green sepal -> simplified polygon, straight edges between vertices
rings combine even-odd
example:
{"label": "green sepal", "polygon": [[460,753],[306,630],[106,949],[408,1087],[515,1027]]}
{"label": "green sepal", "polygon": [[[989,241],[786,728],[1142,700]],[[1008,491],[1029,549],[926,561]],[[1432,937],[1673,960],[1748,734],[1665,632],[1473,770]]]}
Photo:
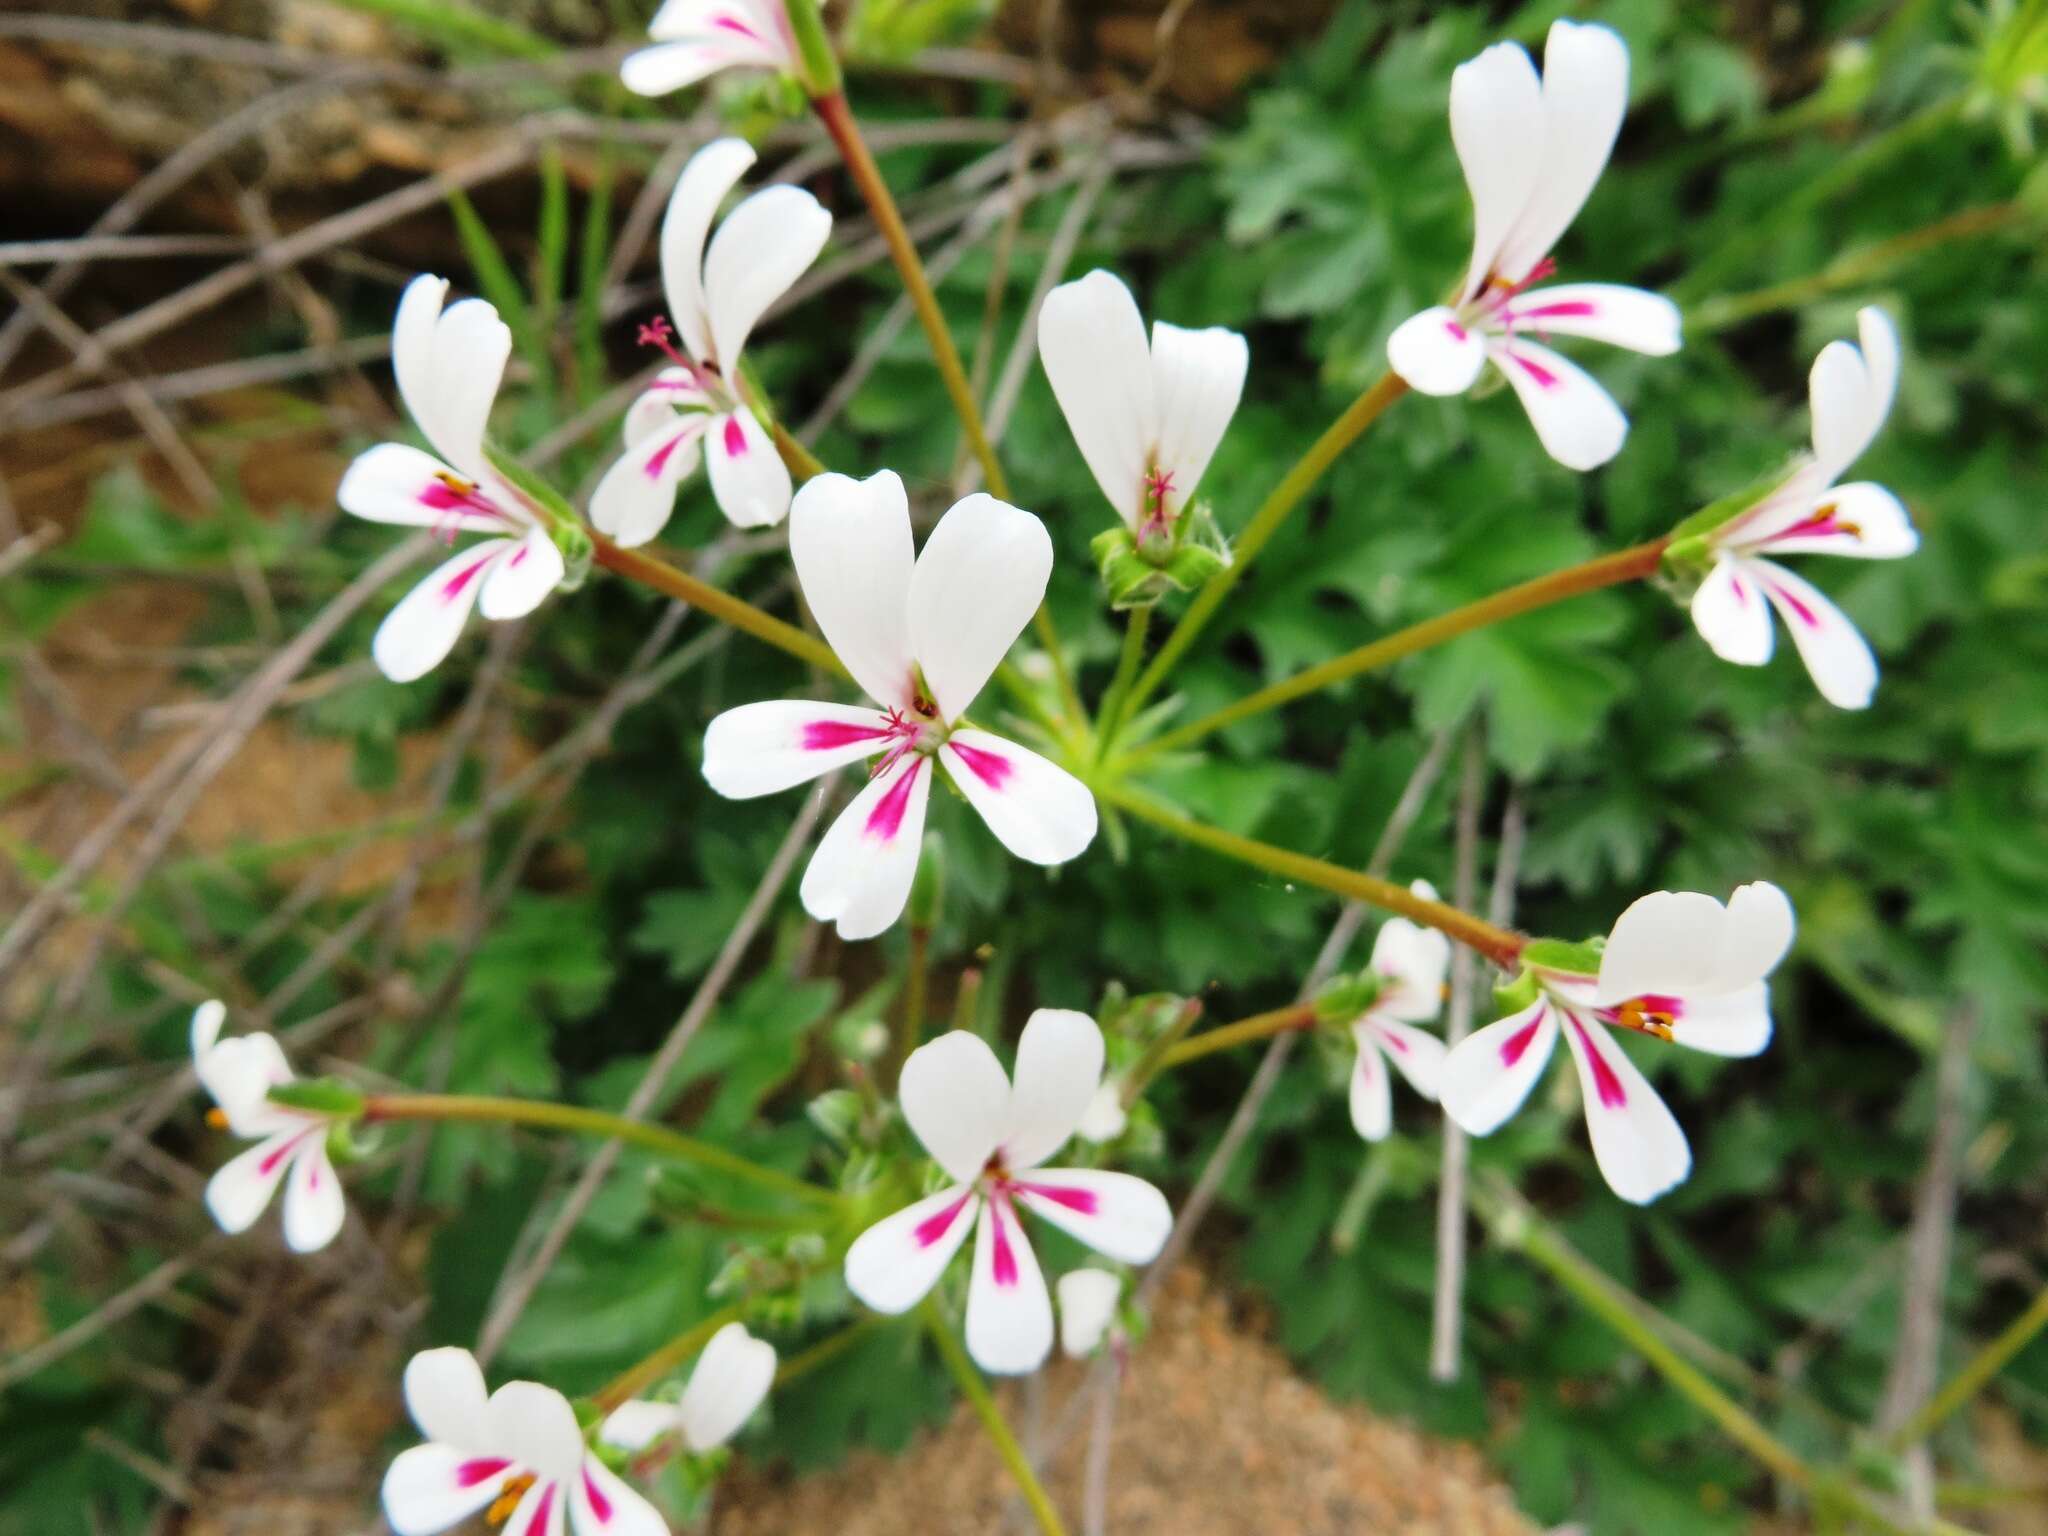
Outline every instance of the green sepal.
{"label": "green sepal", "polygon": [[1231,563],[1228,553],[1200,543],[1186,542],[1168,558],[1161,572],[1174,586],[1184,591],[1192,590],[1202,585]]}
{"label": "green sepal", "polygon": [[797,48],[797,74],[802,87],[813,98],[828,96],[840,91],[842,80],[838,59],[825,25],[817,0],[785,0],[785,10]]}
{"label": "green sepal", "polygon": [[358,1090],[341,1078],[325,1077],[314,1079],[298,1079],[273,1086],[266,1095],[270,1101],[285,1107],[344,1120],[358,1119],[364,1111],[364,1098]]}
{"label": "green sepal", "polygon": [[349,1120],[336,1120],[329,1126],[326,1143],[329,1158],[338,1167],[359,1164],[376,1155],[382,1148],[384,1138],[380,1127],[363,1133]]}
{"label": "green sepal", "polygon": [[1710,533],[1751,508],[1784,486],[1805,463],[1808,456],[1800,453],[1785,464],[1684,518],[1670,532],[1664,560],[1668,567],[1681,558],[1681,550],[1694,557],[1706,547],[1704,539],[1696,545],[1693,538]]}
{"label": "green sepal", "polygon": [[1598,974],[1604,947],[1604,939],[1574,942],[1551,939],[1537,939],[1523,946],[1520,957],[1525,967],[1533,967],[1548,971],[1593,976]]}
{"label": "green sepal", "polygon": [[1362,1016],[1377,999],[1382,989],[1381,980],[1370,972],[1362,972],[1352,976],[1339,976],[1316,998],[1313,1005],[1318,1023],[1326,1025],[1347,1025]]}
{"label": "green sepal", "polygon": [[578,524],[581,519],[562,494],[540,476],[494,445],[485,443],[484,453],[492,468],[510,484],[528,497],[552,520]]}
{"label": "green sepal", "polygon": [[1494,1005],[1497,1015],[1504,1017],[1520,1012],[1534,1003],[1540,990],[1536,975],[1525,969],[1512,980],[1494,988]]}

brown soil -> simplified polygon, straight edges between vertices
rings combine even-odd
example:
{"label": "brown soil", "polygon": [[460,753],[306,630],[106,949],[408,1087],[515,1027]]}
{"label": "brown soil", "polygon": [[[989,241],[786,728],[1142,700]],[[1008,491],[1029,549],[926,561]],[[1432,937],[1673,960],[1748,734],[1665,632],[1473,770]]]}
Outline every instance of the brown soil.
{"label": "brown soil", "polygon": [[[1280,1536],[1530,1536],[1534,1531],[1473,1447],[1442,1441],[1322,1396],[1256,1331],[1234,1317],[1230,1300],[1184,1269],[1167,1288],[1151,1329],[1121,1384],[1116,1410],[1106,1528],[1120,1536],[1238,1536],[1255,1531]],[[862,1452],[835,1471],[795,1481],[745,1466],[722,1489],[715,1536],[780,1536],[787,1532],[834,1532],[838,1536],[930,1536],[1031,1529],[1009,1518],[1015,1491],[971,1411],[963,1406],[945,1427],[921,1436],[902,1458]],[[1084,1429],[1055,1458],[1047,1485],[1055,1504],[1077,1530],[1087,1436]],[[1083,1373],[1064,1361],[1050,1372],[1044,1399],[1055,1419]],[[1021,1388],[1003,1394],[1006,1415],[1027,1435]]]}

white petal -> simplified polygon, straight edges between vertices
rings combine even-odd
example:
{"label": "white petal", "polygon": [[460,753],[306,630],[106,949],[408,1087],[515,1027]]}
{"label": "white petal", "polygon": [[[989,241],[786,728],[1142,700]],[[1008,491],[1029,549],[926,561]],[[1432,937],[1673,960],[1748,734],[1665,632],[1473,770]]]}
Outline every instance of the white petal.
{"label": "white petal", "polygon": [[1450,956],[1450,940],[1439,931],[1398,917],[1387,919],[1376,936],[1369,969],[1382,980],[1382,990],[1370,1010],[1372,1016],[1413,1022],[1433,1019],[1441,1012]]}
{"label": "white petal", "polygon": [[593,1455],[585,1455],[579,1472],[569,1483],[568,1518],[577,1536],[670,1536],[666,1522],[653,1505]]}
{"label": "white petal", "polygon": [[491,471],[482,449],[487,422],[512,348],[511,331],[488,302],[473,298],[458,302],[441,313],[435,326],[424,401],[406,393],[407,406],[434,448],[467,479],[483,480]]}
{"label": "white petal", "polygon": [[1772,882],[1760,881],[1739,886],[1730,897],[1714,979],[1714,991],[1730,991],[1768,977],[1789,950],[1795,933],[1796,917],[1787,894]]}
{"label": "white petal", "polygon": [[928,538],[911,575],[908,611],[911,649],[945,721],[951,724],[964,714],[1043,599],[1054,558],[1050,537],[1039,518],[984,493],[970,496],[955,504],[939,521]]}
{"label": "white petal", "polygon": [[1005,1166],[1012,1172],[1035,1167],[1059,1149],[1072,1135],[1102,1080],[1105,1041],[1094,1019],[1079,1011],[1041,1008],[1031,1014],[1019,1039],[1013,1081],[999,1139]]}
{"label": "white petal", "polygon": [[1115,1082],[1104,1082],[1092,1097],[1075,1129],[1075,1134],[1088,1141],[1100,1144],[1112,1141],[1122,1135],[1128,1124],[1128,1118],[1121,1101],[1121,1089]]}
{"label": "white petal", "polygon": [[1723,942],[1726,912],[1721,902],[1702,893],[1659,891],[1638,898],[1618,918],[1603,949],[1594,1002],[1604,1007],[1648,994],[1686,995],[1710,988]]}
{"label": "white petal", "polygon": [[1454,70],[1449,98],[1453,139],[1474,204],[1474,245],[1463,297],[1473,298],[1497,266],[1503,244],[1534,192],[1543,163],[1545,130],[1544,91],[1527,52],[1518,44],[1500,42]]}
{"label": "white petal", "polygon": [[1152,363],[1156,384],[1158,465],[1171,474],[1171,489],[1166,498],[1167,513],[1176,514],[1192,497],[1239,404],[1248,368],[1248,346],[1242,334],[1218,326],[1194,330],[1155,321],[1152,333]]}
{"label": "white petal", "polygon": [[686,1443],[700,1453],[725,1443],[745,1424],[766,1397],[776,1373],[777,1356],[774,1346],[751,1335],[742,1323],[729,1323],[715,1334],[697,1361],[680,1404]]}
{"label": "white petal", "polygon": [[1388,339],[1388,360],[1394,372],[1420,393],[1436,396],[1460,395],[1472,386],[1485,360],[1486,350],[1482,339],[1449,308],[1438,306],[1414,314],[1395,329]]}
{"label": "white petal", "polygon": [[1746,569],[1742,558],[1723,554],[1693,596],[1689,609],[1697,630],[1718,657],[1740,665],[1760,666],[1769,660],[1774,648],[1774,629],[1759,579]]}
{"label": "white petal", "polygon": [[869,939],[889,928],[903,912],[913,882],[921,846],[931,777],[928,758],[913,754],[870,783],[838,817],[816,849],[800,885],[800,898],[807,912],[818,921],[833,921],[842,940]]}
{"label": "white petal", "polygon": [[[726,195],[756,159],[755,151],[740,138],[723,138],[709,143],[692,157],[679,177],[664,217],[660,241],[660,259],[665,293],[672,318],[688,353],[698,361],[710,360],[712,344],[704,281],[705,244],[713,217]],[[628,76],[628,88],[643,89]]]}
{"label": "white petal", "polygon": [[1349,1084],[1348,1103],[1354,1130],[1369,1143],[1382,1140],[1390,1133],[1392,1122],[1391,1092],[1388,1068],[1381,1059],[1377,1046],[1363,1025],[1354,1028],[1357,1049]]}
{"label": "white petal", "polygon": [[1867,449],[1889,412],[1895,390],[1899,363],[1899,348],[1895,330],[1882,311],[1869,306],[1858,313],[1862,347],[1838,340],[1823,348],[1811,369],[1810,382],[1814,452],[1826,481],[1832,481]]}
{"label": "white petal", "polygon": [[488,1401],[485,1418],[487,1442],[545,1479],[567,1479],[578,1470],[584,1455],[583,1434],[567,1398],[553,1388],[530,1381],[512,1381],[498,1388]]}
{"label": "white petal", "polygon": [[780,184],[752,194],[734,209],[714,235],[704,261],[704,282],[714,358],[729,379],[734,379],[744,344],[763,312],[786,292],[816,258],[831,232],[832,217],[807,190]]}
{"label": "white petal", "polygon": [[420,274],[410,281],[403,292],[395,315],[392,343],[392,363],[397,386],[408,411],[431,439],[426,419],[433,409],[435,334],[450,285],[446,279],[430,274]]}
{"label": "white petal", "polygon": [[780,68],[785,61],[778,52],[751,39],[722,34],[708,34],[701,38],[683,42],[661,43],[631,53],[622,61],[620,73],[623,83],[636,94],[654,97],[686,87],[728,67]]}
{"label": "white petal", "polygon": [[644,1400],[630,1400],[615,1410],[602,1422],[599,1437],[604,1443],[632,1452],[642,1451],[663,1437],[681,1429],[681,1412],[677,1404]]}
{"label": "white petal", "polygon": [[340,1231],[346,1216],[341,1184],[327,1152],[324,1129],[313,1133],[293,1158],[283,1206],[283,1233],[289,1249],[304,1254],[324,1248]]}
{"label": "white petal", "polygon": [[713,419],[704,439],[704,454],[713,495],[729,521],[743,529],[778,525],[790,510],[793,488],[791,475],[772,439],[749,408],[745,407]]}
{"label": "white petal", "polygon": [[1093,1267],[1074,1270],[1062,1276],[1056,1284],[1058,1303],[1061,1348],[1070,1358],[1081,1358],[1095,1353],[1114,1318],[1122,1290],[1121,1280],[1114,1274]]}
{"label": "white petal", "polygon": [[233,1234],[247,1230],[263,1212],[288,1170],[291,1154],[299,1139],[315,1132],[303,1128],[277,1133],[247,1149],[217,1170],[206,1186],[205,1203],[221,1230]]}
{"label": "white petal", "polygon": [[1164,1195],[1151,1183],[1129,1174],[1102,1170],[1040,1169],[1031,1171],[1010,1186],[1018,1202],[1104,1256],[1129,1264],[1146,1264],[1158,1256],[1172,1228],[1172,1213]]}
{"label": "white petal", "polygon": [[644,432],[609,469],[592,494],[589,511],[592,524],[624,547],[638,547],[655,537],[671,519],[678,487],[699,463],[707,413],[675,414],[665,403],[657,402],[667,419],[660,430]]}
{"label": "white petal", "polygon": [[914,556],[907,498],[899,476],[884,470],[862,481],[829,472],[810,479],[795,496],[790,513],[789,545],[803,595],[828,643],[859,685],[883,707],[909,711],[914,704],[913,663],[908,616]]}
{"label": "white petal", "polygon": [[728,798],[748,798],[779,792],[832,770],[873,756],[889,745],[892,730],[887,716],[871,708],[777,700],[736,707],[712,719],[704,738],[703,775],[714,791]]}
{"label": "white petal", "polygon": [[196,1007],[190,1021],[190,1045],[195,1064],[200,1064],[216,1042],[225,1023],[226,1013],[225,1003],[218,999],[209,999]]}
{"label": "white petal", "polygon": [[203,1054],[195,1054],[195,1074],[215,1101],[234,1134],[248,1139],[304,1129],[308,1116],[268,1100],[269,1089],[295,1079],[278,1041],[265,1032],[215,1042]]}
{"label": "white petal", "polygon": [[480,485],[464,494],[448,481],[464,479],[434,456],[405,444],[384,443],[365,451],[352,462],[337,491],[336,500],[343,510],[369,521],[452,531],[458,530],[503,533],[516,519],[494,505],[488,493]]}
{"label": "white petal", "polygon": [[870,1309],[892,1316],[906,1311],[927,1295],[974,1225],[976,1209],[982,1203],[970,1188],[951,1188],[923,1199],[867,1228],[847,1250],[843,1271],[849,1291]]}
{"label": "white petal", "polygon": [[1628,421],[1604,388],[1575,364],[1548,349],[1518,337],[1491,355],[1519,396],[1545,450],[1564,467],[1586,472],[1607,462],[1619,451],[1628,431]]}
{"label": "white petal", "polygon": [[480,1456],[450,1444],[432,1443],[408,1449],[395,1458],[382,1483],[382,1499],[386,1519],[397,1536],[432,1536],[486,1508],[500,1496],[507,1481],[522,1470],[510,1458]]}
{"label": "white petal", "polygon": [[907,1059],[898,1084],[899,1101],[907,1122],[919,1141],[950,1177],[964,1185],[974,1182],[1001,1141],[1010,1113],[1011,1086],[992,1050],[976,1035],[955,1029],[920,1047]]}
{"label": "white petal", "polygon": [[1038,344],[1042,363],[1073,437],[1104,494],[1127,525],[1134,528],[1143,509],[1145,474],[1161,434],[1159,382],[1140,313],[1126,285],[1111,273],[1099,269],[1052,289],[1041,306],[1038,321]]}
{"label": "white petal", "polygon": [[1057,865],[1078,856],[1092,843],[1099,819],[1092,792],[1079,780],[1042,756],[1005,739],[973,729],[956,730],[939,753],[951,779],[997,837],[1015,856],[1039,865]]}
{"label": "white petal", "polygon": [[1517,1110],[1525,1100],[1555,1048],[1558,1031],[1556,1008],[1548,998],[1541,997],[1529,1006],[1475,1032],[1449,1050],[1442,1067],[1439,1098],[1449,1117],[1470,1135],[1483,1136],[1491,1133]]}
{"label": "white petal", "polygon": [[653,433],[664,430],[680,417],[698,416],[700,420],[712,411],[714,402],[686,371],[678,367],[667,367],[659,372],[646,390],[629,407],[622,421],[622,436],[627,447],[637,445]]}
{"label": "white petal", "polygon": [[1752,558],[1745,565],[1758,578],[1786,626],[1818,690],[1828,702],[1842,709],[1862,709],[1870,704],[1878,679],[1878,665],[1865,639],[1841,610],[1808,582],[1772,562]]}
{"label": "white petal", "polygon": [[563,556],[546,530],[536,526],[508,553],[497,559],[485,576],[478,598],[478,611],[487,620],[506,620],[522,617],[532,612],[561,582],[565,573]]}
{"label": "white petal", "polygon": [[1628,52],[1620,36],[1605,26],[1555,21],[1547,37],[1542,84],[1543,127],[1539,175],[1534,190],[1515,221],[1495,264],[1502,277],[1520,282],[1548,254],[1585,203],[1608,160],[1626,110],[1628,89]]}
{"label": "white petal", "polygon": [[1686,1138],[1666,1105],[1604,1026],[1567,1015],[1567,1038],[1579,1075],[1584,1106],[1596,1162],[1615,1194],[1632,1204],[1645,1205],[1686,1179],[1692,1162]]}
{"label": "white petal", "polygon": [[1036,1369],[1050,1354],[1054,1324],[1050,1298],[1037,1259],[1008,1200],[983,1200],[978,1226],[965,1321],[967,1351],[982,1369],[992,1374],[1024,1374]]}
{"label": "white petal", "polygon": [[1622,285],[1585,283],[1536,288],[1514,298],[1497,311],[1496,320],[1523,333],[1585,337],[1647,355],[1664,357],[1680,350],[1683,323],[1677,306],[1661,295]]}
{"label": "white petal", "polygon": [[412,1419],[426,1439],[459,1448],[478,1449],[488,1397],[482,1369],[469,1349],[444,1347],[417,1352],[408,1363],[403,1376],[403,1396]]}
{"label": "white petal", "polygon": [[1886,312],[1874,306],[1866,306],[1858,311],[1859,335],[1864,362],[1869,381],[1870,432],[1873,437],[1888,416],[1894,400],[1900,367],[1900,345],[1896,329]]}
{"label": "white petal", "polygon": [[1903,504],[1886,488],[1867,481],[1837,486],[1822,495],[1809,514],[1764,537],[1751,539],[1755,546],[1774,555],[1812,553],[1867,559],[1897,559],[1913,554],[1918,549],[1918,535]]}
{"label": "white petal", "polygon": [[1438,1098],[1447,1048],[1442,1038],[1392,1019],[1374,1016],[1363,1025],[1376,1035],[1387,1059],[1395,1064],[1412,1087],[1425,1098],[1434,1101]]}
{"label": "white petal", "polygon": [[1671,1042],[1713,1055],[1742,1058],[1757,1055],[1767,1047],[1773,1034],[1767,984],[1759,981],[1724,992],[1685,997],[1670,1026]]}
{"label": "white petal", "polygon": [[501,554],[516,547],[511,539],[490,539],[468,546],[429,573],[387,616],[373,638],[372,653],[377,666],[390,681],[411,682],[433,670],[452,650],[474,605],[487,567]]}

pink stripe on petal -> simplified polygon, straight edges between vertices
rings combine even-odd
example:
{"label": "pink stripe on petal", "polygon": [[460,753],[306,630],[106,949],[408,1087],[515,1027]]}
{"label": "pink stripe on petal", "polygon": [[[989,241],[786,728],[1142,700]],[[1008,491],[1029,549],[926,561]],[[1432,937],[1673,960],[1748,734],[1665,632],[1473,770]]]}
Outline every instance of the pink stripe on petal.
{"label": "pink stripe on petal", "polygon": [[487,550],[483,555],[457,571],[444,582],[440,594],[444,602],[455,602],[495,555],[496,550]]}
{"label": "pink stripe on petal", "polygon": [[1595,304],[1588,300],[1553,302],[1514,311],[1509,318],[1517,322],[1542,318],[1591,317],[1598,312]]}
{"label": "pink stripe on petal", "polygon": [[961,760],[975,775],[992,789],[1001,791],[1016,772],[1016,766],[1013,761],[997,753],[970,746],[958,740],[949,744]]}
{"label": "pink stripe on petal", "polygon": [[1017,1182],[1014,1186],[1017,1190],[1049,1201],[1079,1214],[1094,1215],[1099,1212],[1100,1202],[1097,1193],[1091,1190],[1036,1183]]}
{"label": "pink stripe on petal", "polygon": [[1821,622],[1814,610],[1786,587],[1774,584],[1772,590],[1780,600],[1786,604],[1800,621],[1809,628],[1816,629],[1821,628]]}
{"label": "pink stripe on petal", "polygon": [[1574,1018],[1569,1021],[1590,1061],[1598,1097],[1603,1106],[1616,1109],[1625,1108],[1627,1104],[1627,1094],[1619,1077],[1595,1046],[1584,1027]]}
{"label": "pink stripe on petal", "polygon": [[525,1536],[545,1536],[558,1484],[550,1483],[543,1487],[532,1517],[527,1524]]}
{"label": "pink stripe on petal", "polygon": [[925,1220],[914,1229],[914,1239],[920,1248],[929,1248],[942,1239],[962,1209],[973,1197],[972,1191],[965,1191],[953,1204]]}
{"label": "pink stripe on petal", "polygon": [[1529,1022],[1505,1041],[1499,1049],[1503,1067],[1513,1068],[1526,1052],[1545,1019],[1547,1010],[1540,1010]]}
{"label": "pink stripe on petal", "polygon": [[869,814],[863,830],[869,838],[884,843],[892,842],[900,830],[915,783],[925,761],[918,758],[897,780],[875,805]]}
{"label": "pink stripe on petal", "polygon": [[728,14],[721,14],[713,19],[712,27],[738,34],[756,42],[763,41],[754,29],[738,18]]}
{"label": "pink stripe on petal", "polygon": [[1547,390],[1557,387],[1561,380],[1557,375],[1539,363],[1520,353],[1510,352],[1509,357],[1523,369],[1539,387]]}
{"label": "pink stripe on petal", "polygon": [[307,1132],[301,1132],[290,1140],[284,1143],[261,1160],[258,1171],[262,1175],[267,1176],[274,1172],[280,1164],[293,1153],[304,1139]]}
{"label": "pink stripe on petal", "polygon": [[644,474],[651,480],[659,479],[666,463],[689,434],[685,431],[679,431],[651,456],[644,467]]}
{"label": "pink stripe on petal", "polygon": [[508,1469],[512,1464],[508,1458],[479,1458],[461,1463],[456,1469],[456,1482],[459,1487],[470,1488],[487,1481]]}
{"label": "pink stripe on petal", "polygon": [[723,443],[726,454],[731,458],[743,457],[749,449],[744,432],[736,416],[728,416],[723,433]]}
{"label": "pink stripe on petal", "polygon": [[1019,1283],[1019,1270],[1013,1246],[1008,1233],[1008,1222],[1012,1216],[1007,1199],[998,1195],[992,1198],[992,1223],[993,1235],[992,1278],[999,1288],[1013,1288]]}
{"label": "pink stripe on petal", "polygon": [[817,751],[833,750],[862,741],[886,739],[891,733],[885,728],[863,726],[841,721],[819,721],[806,723],[801,730],[801,745],[804,750]]}
{"label": "pink stripe on petal", "polygon": [[592,1477],[587,1465],[582,1469],[583,1486],[593,1514],[600,1523],[609,1523],[612,1515],[612,1506]]}
{"label": "pink stripe on petal", "polygon": [[1454,319],[1447,319],[1444,323],[1446,330],[1456,342],[1463,343],[1468,339],[1469,333],[1461,323]]}

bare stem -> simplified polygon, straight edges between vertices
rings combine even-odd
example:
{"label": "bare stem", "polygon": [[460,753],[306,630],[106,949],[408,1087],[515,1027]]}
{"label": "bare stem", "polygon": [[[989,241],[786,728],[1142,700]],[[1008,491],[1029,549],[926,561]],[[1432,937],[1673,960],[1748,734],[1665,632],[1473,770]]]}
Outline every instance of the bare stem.
{"label": "bare stem", "polygon": [[1143,658],[1153,605],[1147,604],[1133,609],[1129,614],[1118,665],[1109,687],[1103,696],[1098,722],[1098,760],[1110,750],[1124,714],[1124,704]]}
{"label": "bare stem", "polygon": [[1509,970],[1514,969],[1527,937],[1440,902],[1419,895],[1402,885],[1199,823],[1128,787],[1117,786],[1101,791],[1104,797],[1129,813],[1177,837],[1287,879],[1297,880],[1391,911],[1442,932]]}
{"label": "bare stem", "polygon": [[1657,570],[1668,540],[1662,538],[1531,580],[1411,626],[1262,689],[1142,745],[1125,760],[1130,765],[1193,742],[1213,732],[1459,636],[1581,594],[1652,575]]}
{"label": "bare stem", "polygon": [[706,614],[841,678],[848,675],[834,652],[822,640],[662,560],[635,549],[623,548],[602,534],[589,529],[598,565],[691,605]]}
{"label": "bare stem", "polygon": [[1399,376],[1387,371],[1370,386],[1329,426],[1267,497],[1232,542],[1232,562],[1203,586],[1131,693],[1125,710],[1136,715],[1202,630],[1213,613],[1288,516],[1329,468],[1409,387]]}
{"label": "bare stem", "polygon": [[2020,1316],[1967,1363],[1918,1413],[1898,1431],[1891,1442],[1896,1446],[1909,1445],[1921,1439],[1976,1396],[2048,1323],[2048,1287],[2044,1287]]}
{"label": "bare stem", "polygon": [[1009,1424],[956,1337],[935,1300],[928,1297],[919,1309],[946,1366],[976,1412],[998,1454],[1010,1472],[1044,1536],[1065,1536],[1065,1528]]}
{"label": "bare stem", "polygon": [[1153,1075],[1214,1053],[1286,1033],[1308,1029],[1314,1025],[1317,1016],[1313,1006],[1303,1004],[1275,1009],[1218,1027],[1177,1043],[1162,1053]]}

